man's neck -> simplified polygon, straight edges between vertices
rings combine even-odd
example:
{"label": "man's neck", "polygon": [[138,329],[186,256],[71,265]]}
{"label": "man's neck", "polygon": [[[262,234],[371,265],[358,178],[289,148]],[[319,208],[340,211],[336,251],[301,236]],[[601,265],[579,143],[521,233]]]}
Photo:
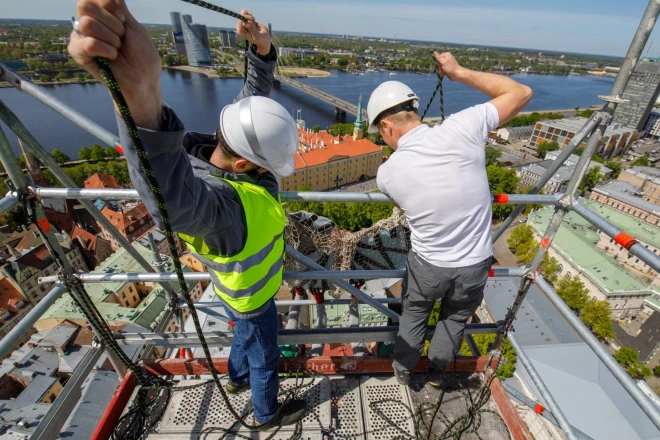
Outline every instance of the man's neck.
{"label": "man's neck", "polygon": [[397,147],[401,138],[407,134],[407,133],[420,126],[424,124],[419,120],[415,120],[408,123],[398,128],[396,141]]}
{"label": "man's neck", "polygon": [[221,153],[220,148],[216,148],[213,153],[209,161],[211,164],[220,169],[232,173],[236,173],[233,166],[233,163],[229,160]]}

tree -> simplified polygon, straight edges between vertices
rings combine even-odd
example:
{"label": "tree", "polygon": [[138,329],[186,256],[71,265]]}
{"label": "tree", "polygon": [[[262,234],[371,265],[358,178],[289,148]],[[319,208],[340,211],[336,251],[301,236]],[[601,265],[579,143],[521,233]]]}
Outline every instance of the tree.
{"label": "tree", "polygon": [[188,65],[188,59],[186,55],[180,55],[176,57],[176,63],[180,65]]}
{"label": "tree", "polygon": [[94,76],[92,74],[88,73],[86,74],[85,75],[85,80],[93,80],[94,78]]}
{"label": "tree", "polygon": [[[502,360],[496,372],[497,376],[501,380],[512,377],[515,370],[517,359],[517,354],[509,341],[505,339],[501,347]],[[492,346],[497,336],[493,334],[478,334],[473,336],[476,345],[482,355],[490,352]],[[471,356],[473,355],[464,339],[459,352],[465,356]]]}
{"label": "tree", "polygon": [[611,310],[610,305],[607,301],[589,300],[585,305],[580,316],[581,319],[586,326],[590,328],[593,334],[600,340],[609,339],[613,339],[615,336],[613,325],[611,319]]}
{"label": "tree", "polygon": [[574,111],[579,111],[580,107],[579,105],[576,105],[574,109],[576,110]]}
{"label": "tree", "polygon": [[534,236],[533,230],[531,226],[524,224],[514,228],[507,240],[508,247],[515,250],[522,244],[533,240]]}
{"label": "tree", "polygon": [[341,135],[341,136],[350,135],[353,133],[355,126],[354,124],[346,123],[340,123],[334,124],[329,126],[327,131],[330,135],[334,136]]}
{"label": "tree", "polygon": [[41,75],[39,79],[42,82],[48,82],[52,81],[52,77],[50,75],[46,74],[42,75]]}
{"label": "tree", "polygon": [[385,144],[380,133],[367,133],[366,135],[367,139],[376,144],[377,145],[383,145]]}
{"label": "tree", "polygon": [[652,373],[649,367],[639,362],[639,355],[637,351],[628,347],[621,347],[614,355],[615,360],[623,367],[627,370],[628,374],[634,379],[644,379],[652,375]]}
{"label": "tree", "polygon": [[545,280],[551,284],[554,285],[558,278],[560,272],[561,266],[556,258],[551,256],[547,253],[546,253],[540,268],[542,273]]}
{"label": "tree", "polygon": [[104,152],[107,159],[115,159],[119,157],[120,157],[120,155],[115,148],[109,146],[105,148]]}
{"label": "tree", "polygon": [[497,159],[498,157],[502,156],[502,152],[499,150],[489,146],[486,146],[485,150],[486,158],[486,166],[496,165],[498,164]]}
{"label": "tree", "polygon": [[54,78],[55,81],[60,81],[68,78],[68,76],[63,72],[59,72]]}
{"label": "tree", "polygon": [[517,249],[515,253],[516,256],[521,263],[526,264],[531,262],[539,247],[539,243],[534,240],[529,241],[521,244]]}
{"label": "tree", "polygon": [[660,377],[660,365],[653,368],[653,373],[656,377]]}
{"label": "tree", "polygon": [[78,156],[80,160],[89,160],[91,157],[91,149],[85,146],[84,146],[82,147],[81,147],[78,153]]}
{"label": "tree", "polygon": [[174,65],[176,61],[173,55],[168,55],[170,54],[163,56],[162,61],[163,65],[170,66]]}
{"label": "tree", "polygon": [[537,157],[544,159],[548,151],[555,151],[560,149],[558,142],[554,141],[549,142],[547,141],[542,141],[537,147]]}
{"label": "tree", "polygon": [[97,144],[95,144],[92,149],[91,152],[90,159],[96,161],[102,160],[106,159],[105,152],[101,146]]}
{"label": "tree", "polygon": [[392,148],[388,146],[385,146],[383,149],[383,156],[386,157],[390,157],[391,155],[395,150]]}
{"label": "tree", "polygon": [[600,166],[594,166],[586,173],[582,180],[580,184],[580,188],[583,192],[587,192],[592,190],[600,181],[604,179],[604,174],[600,173]]}
{"label": "tree", "polygon": [[77,76],[77,79],[81,81],[84,80],[85,76],[83,72],[79,72],[76,76]]}
{"label": "tree", "polygon": [[631,165],[632,166],[649,166],[649,161],[648,156],[642,156],[632,162]]}
{"label": "tree", "polygon": [[610,176],[614,179],[615,179],[619,176],[622,170],[622,164],[619,162],[614,160],[610,160],[606,162],[606,166],[612,170],[612,175]]}
{"label": "tree", "polygon": [[61,164],[70,161],[70,158],[65,153],[60,150],[56,148],[51,153],[51,155],[55,161],[59,164]]}
{"label": "tree", "polygon": [[588,301],[588,292],[581,280],[577,277],[569,278],[568,275],[558,281],[556,289],[557,293],[567,305],[570,308],[577,314],[579,315]]}
{"label": "tree", "polygon": [[312,127],[312,131],[315,133],[318,133],[320,130],[320,126],[317,124]]}
{"label": "tree", "polygon": [[[490,165],[486,170],[491,194],[499,194],[503,193],[507,194],[514,193],[517,187],[519,180],[516,174],[515,170],[503,168],[495,165]],[[503,220],[514,209],[514,205],[505,205],[495,204],[492,209],[492,215],[494,220]]]}

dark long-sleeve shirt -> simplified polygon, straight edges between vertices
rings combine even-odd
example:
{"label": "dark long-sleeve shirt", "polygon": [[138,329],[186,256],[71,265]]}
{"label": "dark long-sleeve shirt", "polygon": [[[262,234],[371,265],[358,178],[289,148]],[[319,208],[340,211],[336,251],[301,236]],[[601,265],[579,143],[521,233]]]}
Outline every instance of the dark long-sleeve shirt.
{"label": "dark long-sleeve shirt", "polygon": [[[252,173],[236,175],[216,167],[208,162],[217,142],[214,134],[185,133],[183,124],[172,110],[164,106],[161,131],[139,129],[140,135],[165,201],[173,231],[201,237],[209,246],[217,249],[221,255],[231,255],[240,251],[244,245],[246,232],[242,206],[233,188],[225,182],[212,176],[219,176],[234,180],[251,182],[263,186],[276,198],[278,193],[278,183],[274,175],[268,172],[262,174]],[[235,102],[249,96],[268,96],[272,86],[274,69],[276,65],[276,54],[274,49],[265,57],[256,54],[256,48],[252,46],[247,55],[249,63],[247,80],[243,88],[235,98]],[[128,163],[129,173],[133,184],[159,228],[163,226],[155,200],[145,177],[140,168],[137,155],[122,118],[117,117],[120,139]],[[208,129],[215,130],[215,126]]]}

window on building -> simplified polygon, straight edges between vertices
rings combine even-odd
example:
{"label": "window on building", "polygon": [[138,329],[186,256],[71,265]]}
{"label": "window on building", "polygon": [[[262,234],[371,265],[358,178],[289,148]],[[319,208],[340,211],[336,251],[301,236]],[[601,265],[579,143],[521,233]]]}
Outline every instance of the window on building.
{"label": "window on building", "polygon": [[126,297],[126,293],[124,292],[122,292],[122,299],[125,299]]}
{"label": "window on building", "polygon": [[129,286],[129,292],[132,293],[133,293],[133,289],[132,286]]}
{"label": "window on building", "polygon": [[132,301],[137,302],[137,298],[134,294],[133,299],[134,300]]}

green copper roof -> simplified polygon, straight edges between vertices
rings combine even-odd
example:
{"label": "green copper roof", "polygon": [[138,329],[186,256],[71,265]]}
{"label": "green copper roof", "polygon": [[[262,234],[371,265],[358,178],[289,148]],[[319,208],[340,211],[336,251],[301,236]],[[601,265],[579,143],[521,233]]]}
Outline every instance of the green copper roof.
{"label": "green copper roof", "polygon": [[[602,250],[596,247],[600,237],[597,232],[591,229],[591,224],[575,213],[570,211],[565,216],[561,226],[552,244],[552,248],[598,287],[605,295],[625,295],[634,291],[638,294],[660,294],[633,276],[630,272],[614,259],[610,257]],[[540,236],[544,234],[555,207],[547,206],[529,216],[528,223]],[[581,200],[585,204],[605,217],[610,214],[609,221],[633,222],[634,219],[621,218],[612,212],[606,212],[593,204],[598,203]]]}

